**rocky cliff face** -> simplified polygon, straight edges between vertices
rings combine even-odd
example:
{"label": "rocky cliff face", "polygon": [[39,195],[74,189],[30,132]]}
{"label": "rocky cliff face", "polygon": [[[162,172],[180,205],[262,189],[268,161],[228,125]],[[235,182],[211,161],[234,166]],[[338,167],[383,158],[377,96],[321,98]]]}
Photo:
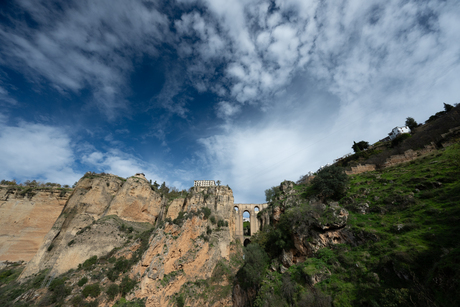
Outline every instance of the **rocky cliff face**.
{"label": "rocky cliff face", "polygon": [[[281,266],[282,271],[294,264],[303,261],[314,254],[320,249],[334,246],[332,245],[347,243],[354,244],[354,238],[352,234],[346,226],[349,214],[347,210],[342,207],[336,202],[332,202],[324,203],[314,197],[308,200],[308,204],[299,215],[302,218],[297,223],[292,225],[293,231],[293,240],[295,248],[284,251],[280,258]],[[271,210],[264,212],[264,218],[271,217],[271,223],[276,225],[279,221],[282,214],[288,214],[293,210],[299,210],[299,205],[304,202],[297,191],[294,188],[294,183],[290,181],[283,181],[280,186],[280,192],[275,198],[274,203],[279,204],[276,206],[270,206]]]}
{"label": "rocky cliff face", "polygon": [[34,257],[28,264],[21,277],[24,278],[45,269],[50,269],[52,275],[58,275],[76,267],[91,256],[103,256],[114,248],[119,247],[128,240],[120,235],[118,223],[109,220],[103,223],[100,219],[108,216],[115,215],[126,221],[146,222],[153,224],[161,214],[161,210],[165,207],[165,202],[160,195],[152,190],[146,179],[136,177],[132,177],[126,180],[113,175],[89,175],[80,179],[61,213],[50,230],[45,237],[42,245]]}
{"label": "rocky cliff face", "polygon": [[[145,298],[147,306],[163,306],[175,302],[177,293],[183,293],[188,306],[196,306],[203,303],[203,298],[184,294],[198,281],[210,279],[219,263],[229,263],[231,256],[238,248],[234,242],[234,234],[235,226],[232,218],[233,202],[233,193],[228,187],[193,188],[186,197],[169,200],[152,189],[148,181],[142,177],[132,177],[126,180],[113,175],[100,175],[88,174],[79,181],[58,218],[46,236],[36,254],[21,274],[20,280],[25,281],[41,272],[46,272],[49,281],[72,269],[78,269],[89,258],[105,259],[110,256],[120,260],[127,259],[141,259],[130,267],[128,274],[130,278],[139,282],[138,287],[127,296],[128,299]],[[231,305],[231,292],[216,299],[214,303]],[[136,239],[143,231],[151,229],[147,245],[142,247],[142,241]],[[231,281],[219,279],[216,286],[231,290]],[[121,280],[109,281],[106,276],[102,281],[102,286],[107,286],[113,282],[120,284]],[[99,303],[110,305],[110,298],[102,298]],[[77,272],[71,276],[84,276]]]}
{"label": "rocky cliff face", "polygon": [[45,236],[51,228],[62,210],[71,193],[70,191],[54,189],[28,191],[10,187],[1,187],[0,192],[0,261],[30,261],[36,253],[42,243]]}

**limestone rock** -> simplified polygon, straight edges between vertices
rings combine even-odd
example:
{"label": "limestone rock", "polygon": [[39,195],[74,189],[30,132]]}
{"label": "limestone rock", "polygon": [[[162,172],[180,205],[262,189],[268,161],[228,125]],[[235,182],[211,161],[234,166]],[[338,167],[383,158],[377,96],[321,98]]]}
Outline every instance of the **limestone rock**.
{"label": "limestone rock", "polygon": [[293,261],[293,255],[292,251],[287,251],[287,252],[283,249],[282,253],[280,257],[280,260],[283,265],[288,268],[294,264]]}
{"label": "limestone rock", "polygon": [[0,188],[0,230],[0,261],[17,261],[21,260],[28,261],[32,259],[38,250],[43,241],[45,236],[51,228],[63,209],[65,203],[72,192],[63,190],[52,189],[46,190],[37,190],[31,193],[29,197],[24,197],[17,188]]}

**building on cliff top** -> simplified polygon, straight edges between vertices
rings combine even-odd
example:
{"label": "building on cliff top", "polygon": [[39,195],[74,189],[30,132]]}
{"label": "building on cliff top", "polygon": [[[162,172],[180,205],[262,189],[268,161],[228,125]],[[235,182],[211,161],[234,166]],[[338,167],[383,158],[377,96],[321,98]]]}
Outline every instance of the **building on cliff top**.
{"label": "building on cliff top", "polygon": [[214,180],[195,180],[194,182],[194,186],[197,187],[207,187],[214,186],[216,185]]}
{"label": "building on cliff top", "polygon": [[393,128],[392,132],[388,134],[390,139],[391,140],[395,139],[398,135],[406,133],[410,133],[411,131],[409,127],[407,126],[403,127],[397,127]]}

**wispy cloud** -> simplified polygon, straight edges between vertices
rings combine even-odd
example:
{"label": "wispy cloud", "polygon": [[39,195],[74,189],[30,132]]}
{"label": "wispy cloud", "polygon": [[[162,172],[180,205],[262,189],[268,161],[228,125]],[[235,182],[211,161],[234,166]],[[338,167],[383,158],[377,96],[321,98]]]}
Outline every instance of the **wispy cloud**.
{"label": "wispy cloud", "polygon": [[16,105],[17,103],[16,99],[12,98],[7,90],[1,86],[0,87],[0,104],[6,105],[4,104],[11,105]]}
{"label": "wispy cloud", "polygon": [[44,79],[51,83],[60,92],[77,92],[89,87],[93,93],[93,103],[110,118],[117,116],[119,109],[126,108],[126,103],[123,99],[127,74],[132,70],[133,57],[143,54],[155,55],[157,51],[156,45],[168,39],[168,20],[154,6],[135,1],[62,1],[52,4],[46,1],[31,1],[23,0],[18,2],[18,10],[27,12],[37,25],[33,28],[23,20],[12,20],[13,26],[1,25],[0,30],[0,64],[17,69],[30,79],[39,82]]}

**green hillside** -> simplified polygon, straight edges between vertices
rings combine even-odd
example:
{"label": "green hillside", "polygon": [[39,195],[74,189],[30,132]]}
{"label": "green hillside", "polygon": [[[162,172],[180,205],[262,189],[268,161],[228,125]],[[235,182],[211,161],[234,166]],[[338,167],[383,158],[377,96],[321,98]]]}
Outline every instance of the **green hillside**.
{"label": "green hillside", "polygon": [[[318,192],[314,185],[300,184],[293,186],[297,194],[289,196],[280,191],[266,214],[270,214],[277,205],[283,213],[275,226],[268,226],[254,236],[253,244],[248,245],[246,263],[239,272],[237,283],[249,290],[247,305],[254,306],[460,306],[460,210],[460,144],[457,143],[410,162],[372,172],[349,176],[344,195],[338,203],[349,211],[347,225],[339,231],[349,235],[348,242],[321,249],[309,257],[287,268],[278,269],[283,250],[295,250],[294,238],[308,233],[307,229],[302,230],[298,225],[315,229],[315,209],[311,204]],[[327,208],[321,219],[327,225],[328,219]],[[325,203],[334,204],[329,198]],[[255,277],[254,272],[263,271]]]}

